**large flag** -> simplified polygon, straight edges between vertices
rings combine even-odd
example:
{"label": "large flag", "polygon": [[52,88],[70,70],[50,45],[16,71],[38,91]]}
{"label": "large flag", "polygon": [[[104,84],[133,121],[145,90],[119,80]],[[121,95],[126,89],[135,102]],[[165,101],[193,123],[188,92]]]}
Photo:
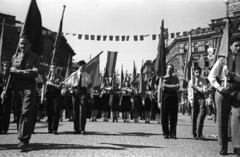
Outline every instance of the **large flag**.
{"label": "large flag", "polygon": [[2,59],[3,45],[3,38],[5,23],[5,19],[3,19],[2,28],[0,40],[0,72],[2,72],[2,64],[1,63]]}
{"label": "large flag", "polygon": [[221,39],[221,35],[219,35],[217,45],[217,47],[215,51],[213,59],[211,63],[211,67],[214,65],[218,58],[219,49],[220,49],[221,40],[219,39]]}
{"label": "large flag", "polygon": [[229,23],[227,20],[226,22],[223,34],[221,41],[220,47],[218,52],[219,53],[215,55],[220,56],[226,57],[228,56],[229,44]]}
{"label": "large flag", "polygon": [[107,61],[106,68],[108,74],[113,74],[114,73],[117,59],[117,56],[118,52],[114,52],[108,51]]}
{"label": "large flag", "polygon": [[[42,21],[40,12],[37,5],[36,0],[31,0],[31,1],[24,24],[24,25],[21,31],[20,36],[23,35],[28,35],[31,40],[32,45],[31,46],[31,51],[41,56],[43,52],[43,48],[42,31]],[[18,52],[18,47],[17,50]]]}
{"label": "large flag", "polygon": [[62,37],[62,34],[63,20],[65,8],[65,4],[64,6],[61,19],[60,21],[59,28],[55,41],[54,45],[54,49],[52,53],[52,57],[51,64],[54,60],[55,55],[58,50],[59,45],[61,37]]}
{"label": "large flag", "polygon": [[188,49],[188,53],[186,54],[186,58],[184,71],[184,75],[183,88],[186,88],[188,83],[187,83],[191,78],[191,74],[192,58],[192,48],[191,35],[189,35],[189,40]]}
{"label": "large flag", "polygon": [[[166,73],[166,52],[165,48],[164,33],[164,20],[162,20],[161,28],[161,32],[158,45],[158,50],[157,48],[158,52],[157,57],[155,61],[155,65],[154,67],[157,77],[158,75],[159,80],[159,84],[163,83],[162,82],[162,78]],[[162,104],[162,88],[158,88],[158,103]]]}
{"label": "large flag", "polygon": [[155,61],[155,65],[154,68],[157,75],[157,76],[161,77],[165,75],[166,73],[166,52],[165,48],[164,35],[164,20],[162,20],[161,32],[159,41],[157,50],[158,52],[157,57]]}
{"label": "large flag", "polygon": [[136,73],[135,60],[133,63],[133,70],[131,76],[130,84],[134,87],[135,87],[136,77]]}
{"label": "large flag", "polygon": [[87,63],[85,71],[89,74],[91,78],[91,82],[93,87],[99,87],[101,83],[100,78],[100,71],[99,66],[100,58],[99,60],[100,53],[101,55],[103,51],[101,52],[89,62]]}

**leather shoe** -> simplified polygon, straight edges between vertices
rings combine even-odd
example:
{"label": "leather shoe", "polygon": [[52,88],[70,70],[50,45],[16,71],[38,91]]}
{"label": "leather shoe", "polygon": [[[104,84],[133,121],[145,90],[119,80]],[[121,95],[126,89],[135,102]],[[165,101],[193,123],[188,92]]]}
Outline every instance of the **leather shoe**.
{"label": "leather shoe", "polygon": [[48,133],[53,133],[53,130],[49,130]]}
{"label": "leather shoe", "polygon": [[29,141],[20,141],[17,147],[20,148],[26,147],[29,143]]}
{"label": "leather shoe", "polygon": [[170,137],[170,138],[175,139],[176,139],[178,138],[174,135],[173,135],[171,136]]}
{"label": "leather shoe", "polygon": [[86,133],[84,129],[83,131],[82,129],[81,134],[85,134]]}
{"label": "leather shoe", "polygon": [[80,131],[76,131],[72,134],[81,134],[81,132]]}
{"label": "leather shoe", "polygon": [[164,135],[165,140],[166,139],[169,139],[169,136],[168,135]]}
{"label": "leather shoe", "polygon": [[59,134],[58,133],[57,130],[54,130],[53,133],[55,135]]}
{"label": "leather shoe", "polygon": [[198,138],[200,140],[205,140],[205,137],[203,135],[199,135]]}
{"label": "leather shoe", "polygon": [[220,154],[221,155],[227,155],[227,149],[221,149]]}

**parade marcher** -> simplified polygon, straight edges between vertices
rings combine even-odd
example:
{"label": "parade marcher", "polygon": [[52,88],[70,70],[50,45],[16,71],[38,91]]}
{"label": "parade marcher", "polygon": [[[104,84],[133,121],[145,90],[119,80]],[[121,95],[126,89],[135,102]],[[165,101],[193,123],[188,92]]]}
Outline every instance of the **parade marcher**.
{"label": "parade marcher", "polygon": [[193,71],[194,75],[191,79],[188,84],[188,99],[191,105],[192,111],[192,134],[194,139],[198,140],[204,140],[205,138],[202,133],[204,124],[204,120],[206,116],[206,107],[204,93],[206,93],[207,89],[207,84],[205,79],[200,76],[202,72],[202,70],[199,66],[195,66]]}
{"label": "parade marcher", "polygon": [[[85,130],[86,122],[86,111],[88,100],[91,102],[89,103],[92,104],[94,103],[93,96],[93,88],[91,83],[91,79],[89,74],[85,72],[86,64],[86,62],[82,60],[78,62],[79,69],[68,77],[70,78],[64,83],[65,85],[65,87],[63,91],[62,92],[63,96],[66,92],[66,90],[69,90],[73,97],[73,104],[74,124],[74,130],[75,130],[74,134],[83,134],[87,131]],[[89,99],[89,94],[90,96],[90,100]]]}
{"label": "parade marcher", "polygon": [[[220,149],[220,155],[227,155],[229,137],[228,136],[228,125],[229,115],[231,111],[231,121],[232,141],[234,152],[240,156],[240,118],[239,120],[240,112],[240,102],[239,98],[240,86],[240,55],[239,57],[240,49],[240,37],[232,37],[230,40],[230,50],[227,58],[223,57],[219,57],[218,59],[212,68],[209,74],[208,79],[211,85],[216,88],[215,97],[215,101],[217,110],[218,132],[218,142]],[[225,86],[225,76],[227,76],[227,86]]]}
{"label": "parade marcher", "polygon": [[151,110],[151,106],[152,92],[150,85],[148,85],[147,84],[146,89],[144,100],[143,102],[145,115],[145,123],[150,123],[151,115],[150,116]]}
{"label": "parade marcher", "polygon": [[94,101],[94,102],[91,106],[91,114],[92,120],[90,121],[95,122],[97,121],[98,109],[100,107],[98,107],[100,103],[100,92],[99,94],[97,90],[96,92],[93,93]]}
{"label": "parade marcher", "polygon": [[[2,104],[0,104],[0,134],[7,134],[9,128],[10,118],[12,102],[12,86],[11,83],[8,87],[7,94],[5,96],[4,100]],[[2,86],[2,89],[5,88],[7,83],[10,72],[10,63],[9,61],[5,61],[2,63],[3,67],[3,72],[1,74],[1,78],[0,82]]]}
{"label": "parade marcher", "polygon": [[135,123],[139,123],[139,114],[141,111],[142,102],[142,98],[138,92],[134,87],[133,90],[131,94],[132,110],[134,121]]}
{"label": "parade marcher", "polygon": [[207,112],[208,111],[207,113],[208,117],[206,117],[210,120],[214,119],[213,118],[214,112],[215,107],[213,98],[213,94],[212,93],[208,95],[210,96],[206,99]]}
{"label": "parade marcher", "polygon": [[130,118],[131,105],[130,96],[128,93],[130,93],[126,90],[124,90],[122,91],[121,106],[122,112],[122,116],[124,120],[124,122],[125,122],[129,123],[130,122],[129,118]]}
{"label": "parade marcher", "polygon": [[118,122],[119,110],[120,94],[120,90],[118,89],[118,85],[116,84],[114,84],[112,89],[110,91],[110,98],[109,103],[111,108],[112,116],[112,122],[116,122],[114,121]]}
{"label": "parade marcher", "polygon": [[47,105],[48,126],[48,133],[52,133],[57,134],[59,123],[60,118],[61,102],[61,82],[63,81],[63,77],[57,73],[57,65],[54,61],[50,66],[50,72],[47,78],[46,87],[47,85],[46,94],[46,98],[47,102],[46,107]]}
{"label": "parade marcher", "polygon": [[[177,122],[178,108],[178,100],[177,91],[179,88],[179,81],[177,77],[173,76],[174,67],[170,64],[168,64],[167,67],[167,72],[165,76],[163,76],[163,82],[160,86],[159,84],[159,88],[163,88],[162,104],[163,105],[159,107],[162,109],[162,127],[164,138],[168,139],[169,137],[175,139],[177,138],[176,135]],[[170,122],[169,120],[170,117]],[[169,128],[170,125],[170,130]]]}
{"label": "parade marcher", "polygon": [[25,35],[22,35],[19,40],[19,44],[20,52],[17,52],[12,58],[12,66],[10,70],[11,76],[14,77],[13,86],[14,102],[16,110],[17,116],[18,139],[20,140],[18,147],[22,148],[23,147],[27,145],[28,145],[31,135],[33,131],[32,126],[33,128],[33,117],[35,105],[36,87],[36,83],[35,79],[38,75],[38,70],[40,62],[40,60],[39,56],[34,53],[30,50],[31,45],[31,41],[29,37]]}

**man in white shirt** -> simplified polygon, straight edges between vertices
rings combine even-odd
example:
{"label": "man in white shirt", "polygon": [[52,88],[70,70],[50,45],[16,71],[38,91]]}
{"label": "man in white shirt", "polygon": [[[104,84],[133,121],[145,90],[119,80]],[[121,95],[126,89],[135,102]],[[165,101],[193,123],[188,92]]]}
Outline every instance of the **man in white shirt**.
{"label": "man in white shirt", "polygon": [[[215,99],[216,106],[217,110],[218,130],[218,139],[219,147],[221,148],[220,153],[222,155],[226,155],[228,147],[228,121],[230,112],[232,111],[231,119],[232,141],[234,149],[234,153],[235,153],[240,157],[240,117],[240,98],[239,100],[240,92],[240,55],[239,57],[240,49],[240,37],[233,37],[230,41],[230,50],[227,58],[221,56],[214,65],[209,74],[208,79],[213,87],[216,88]],[[225,83],[224,78],[228,77],[227,78],[227,86],[225,87]]]}
{"label": "man in white shirt", "polygon": [[77,71],[72,74],[66,82],[64,82],[65,86],[69,91],[73,97],[73,106],[74,126],[74,130],[75,130],[74,134],[83,134],[85,133],[86,117],[86,109],[88,101],[88,95],[90,95],[90,104],[92,104],[94,103],[93,98],[93,88],[91,83],[91,79],[89,74],[85,72],[85,69],[86,65],[85,61],[82,60],[78,62],[79,68]]}
{"label": "man in white shirt", "polygon": [[207,91],[207,84],[205,79],[201,77],[200,77],[202,70],[199,66],[195,66],[193,71],[194,75],[192,79],[189,81],[188,88],[188,99],[191,105],[192,125],[192,130],[193,138],[197,140],[204,140],[205,138],[202,133],[203,128],[204,124],[204,120],[206,116],[206,109],[204,93]]}

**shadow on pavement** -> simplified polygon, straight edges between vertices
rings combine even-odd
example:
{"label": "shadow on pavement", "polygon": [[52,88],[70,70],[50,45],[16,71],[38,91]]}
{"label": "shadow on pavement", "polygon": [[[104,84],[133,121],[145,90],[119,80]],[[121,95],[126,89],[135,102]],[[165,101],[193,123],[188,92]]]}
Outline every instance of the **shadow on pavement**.
{"label": "shadow on pavement", "polygon": [[17,144],[8,144],[0,145],[0,151],[3,150],[20,150],[22,152],[36,151],[45,150],[53,150],[62,149],[60,150],[67,149],[102,149],[119,150],[124,150],[124,148],[120,148],[108,146],[90,146],[86,145],[68,144],[59,144],[43,143],[45,144],[37,143],[30,143],[29,145],[21,149],[19,148],[17,148]]}
{"label": "shadow on pavement", "polygon": [[123,132],[118,132],[115,134],[110,134],[106,132],[86,132],[85,135],[96,135],[111,136],[139,136],[146,137],[158,135],[163,135],[161,134],[150,133],[142,132],[125,132],[127,133]]}
{"label": "shadow on pavement", "polygon": [[135,145],[125,144],[121,144],[107,143],[102,143],[100,144],[104,144],[116,146],[126,148],[164,148],[162,147],[151,146],[143,145]]}

